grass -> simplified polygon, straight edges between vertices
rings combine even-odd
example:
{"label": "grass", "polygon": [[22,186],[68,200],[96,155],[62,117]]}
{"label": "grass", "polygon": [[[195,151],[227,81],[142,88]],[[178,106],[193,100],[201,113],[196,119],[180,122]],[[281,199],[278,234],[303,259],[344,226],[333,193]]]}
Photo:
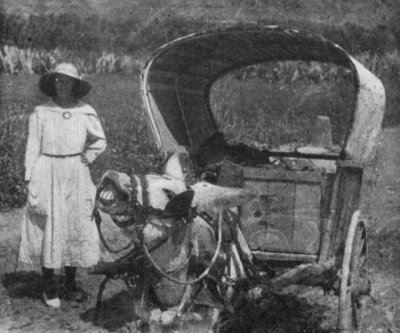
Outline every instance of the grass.
{"label": "grass", "polygon": [[264,66],[251,67],[236,73],[230,74],[219,80],[213,88],[211,100],[217,120],[226,136],[233,142],[241,141],[251,146],[259,146],[266,143],[270,148],[292,143],[299,145],[306,145],[312,138],[316,116],[330,116],[333,132],[333,143],[340,146],[350,125],[355,95],[354,84],[351,78],[344,69],[334,65],[321,66],[314,62],[308,63],[295,61],[275,63]]}
{"label": "grass", "polygon": [[93,85],[93,90],[86,100],[90,104],[96,109],[103,122],[108,144],[108,150],[102,155],[94,166],[93,172],[96,179],[107,169],[116,169],[122,171],[129,172],[144,173],[150,170],[154,171],[158,156],[156,152],[155,144],[144,111],[140,94],[140,84],[138,75],[127,76],[121,75],[100,75],[89,78]]}

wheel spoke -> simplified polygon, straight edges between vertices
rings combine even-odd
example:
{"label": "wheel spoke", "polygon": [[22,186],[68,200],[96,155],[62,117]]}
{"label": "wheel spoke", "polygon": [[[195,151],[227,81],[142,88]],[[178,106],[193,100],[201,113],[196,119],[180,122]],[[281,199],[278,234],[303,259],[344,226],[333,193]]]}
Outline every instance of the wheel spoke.
{"label": "wheel spoke", "polygon": [[366,238],[365,232],[363,228],[358,228],[356,234],[355,241],[355,245],[353,249],[353,256],[355,257],[359,257],[361,254],[363,250],[365,250],[366,241],[365,236]]}
{"label": "wheel spoke", "polygon": [[360,224],[357,228],[354,240],[352,255],[350,266],[350,272],[351,276],[360,276],[361,270],[364,270],[364,266],[366,265],[366,235],[365,231],[364,226]]}

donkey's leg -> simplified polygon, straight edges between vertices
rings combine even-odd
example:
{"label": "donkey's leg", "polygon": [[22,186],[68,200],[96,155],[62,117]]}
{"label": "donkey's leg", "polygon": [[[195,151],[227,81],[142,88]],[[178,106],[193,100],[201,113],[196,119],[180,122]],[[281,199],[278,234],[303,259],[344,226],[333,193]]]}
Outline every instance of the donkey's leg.
{"label": "donkey's leg", "polygon": [[210,321],[210,328],[208,332],[209,333],[219,333],[219,323],[221,311],[219,308],[212,308],[212,311]]}
{"label": "donkey's leg", "polygon": [[162,312],[161,321],[161,325],[167,327],[171,325],[181,318],[185,313],[190,305],[192,300],[193,287],[191,285],[187,285],[185,288],[184,292],[178,306],[169,308],[168,310]]}
{"label": "donkey's leg", "polygon": [[150,317],[149,304],[149,300],[150,282],[146,279],[142,279],[141,283],[140,298],[135,297],[133,307],[133,313],[135,318],[133,322],[129,325],[130,327],[130,331],[137,332],[144,332],[149,331],[149,321]]}

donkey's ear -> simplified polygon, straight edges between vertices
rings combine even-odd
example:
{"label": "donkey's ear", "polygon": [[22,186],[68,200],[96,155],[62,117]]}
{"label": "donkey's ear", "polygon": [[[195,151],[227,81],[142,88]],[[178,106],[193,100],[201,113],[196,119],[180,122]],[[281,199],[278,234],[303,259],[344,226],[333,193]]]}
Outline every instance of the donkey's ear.
{"label": "donkey's ear", "polygon": [[194,196],[194,191],[192,190],[187,190],[176,195],[168,202],[164,210],[165,210],[166,214],[172,216],[183,216],[187,215],[192,205],[192,201]]}
{"label": "donkey's ear", "polygon": [[162,188],[163,191],[167,196],[170,201],[172,198],[176,196],[176,193],[168,189],[164,188]]}
{"label": "donkey's ear", "polygon": [[252,191],[247,189],[222,187],[204,182],[199,182],[191,186],[195,194],[194,195],[192,206],[197,208],[198,213],[212,211],[217,212],[222,209],[222,210],[243,205],[253,199],[257,195]]}

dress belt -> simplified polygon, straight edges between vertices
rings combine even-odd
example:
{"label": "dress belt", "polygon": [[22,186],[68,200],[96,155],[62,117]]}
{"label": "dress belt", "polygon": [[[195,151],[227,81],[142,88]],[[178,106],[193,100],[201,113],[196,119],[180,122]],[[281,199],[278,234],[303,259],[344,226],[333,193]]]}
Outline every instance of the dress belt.
{"label": "dress belt", "polygon": [[58,155],[52,154],[42,153],[42,155],[55,158],[63,158],[74,157],[82,155],[82,153],[68,154],[62,155]]}

